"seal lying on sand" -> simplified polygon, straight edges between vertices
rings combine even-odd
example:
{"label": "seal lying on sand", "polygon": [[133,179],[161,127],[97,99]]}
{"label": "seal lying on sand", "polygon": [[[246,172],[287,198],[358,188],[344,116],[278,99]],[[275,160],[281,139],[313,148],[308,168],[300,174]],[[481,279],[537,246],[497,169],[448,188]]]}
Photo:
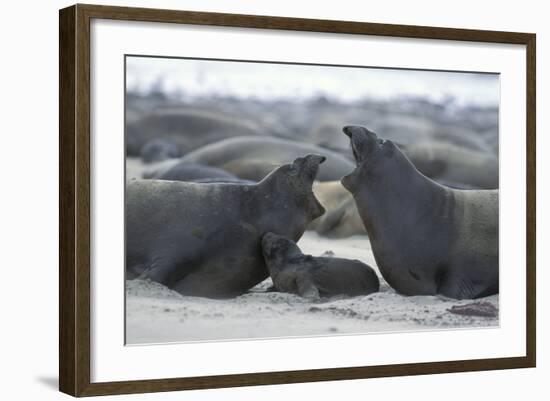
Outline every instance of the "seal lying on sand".
{"label": "seal lying on sand", "polygon": [[326,210],[325,214],[316,219],[308,226],[308,230],[314,230],[319,234],[329,238],[343,238],[355,235],[366,235],[367,233],[352,196],[342,185],[339,181],[328,181],[314,184],[313,189],[315,195]]}
{"label": "seal lying on sand", "polygon": [[224,170],[214,167],[193,163],[180,162],[159,176],[158,179],[164,180],[181,181],[196,181],[208,179],[227,180],[236,180],[238,177]]}
{"label": "seal lying on sand", "polygon": [[435,141],[423,142],[416,143],[402,147],[403,151],[419,171],[425,175],[441,183],[444,182],[449,184],[454,187],[461,184],[480,189],[497,189],[499,184],[498,159],[491,154],[459,147],[451,144]]}
{"label": "seal lying on sand", "polygon": [[213,112],[205,109],[185,107],[165,107],[154,111],[142,117],[129,122],[126,127],[126,151],[129,156],[138,156],[143,145],[153,139],[169,140],[177,145],[181,153],[184,154],[207,144],[216,142],[226,138],[245,135],[252,136],[264,136],[269,134],[266,129],[250,121],[234,118],[219,112]]}
{"label": "seal lying on sand", "polygon": [[330,238],[345,238],[357,235],[367,235],[363,222],[359,214],[357,207],[353,198],[344,201],[338,205],[333,209],[328,210],[324,215],[314,221],[307,229],[312,229],[320,235]]}
{"label": "seal lying on sand", "polygon": [[357,166],[354,172],[342,179],[342,184],[352,193],[369,236],[377,264],[385,280],[398,292],[408,295],[431,295],[438,294],[459,299],[480,297],[498,293],[499,289],[498,238],[498,190],[461,190],[451,189],[438,184],[421,174],[393,142],[378,139],[377,135],[360,126],[346,126],[343,131],[350,139]]}
{"label": "seal lying on sand", "polygon": [[278,291],[294,293],[306,298],[313,299],[338,295],[359,296],[379,291],[379,279],[371,267],[357,260],[328,257],[315,257],[303,254],[294,242],[282,236],[272,233],[266,233],[262,238],[262,247],[264,258],[275,287]]}
{"label": "seal lying on sand", "polygon": [[310,144],[277,138],[266,137],[243,136],[223,140],[203,147],[192,152],[183,157],[182,161],[202,164],[221,168],[244,179],[259,181],[276,166],[289,162],[302,155],[310,153],[319,154],[326,157],[326,161],[320,169],[317,178],[321,181],[337,180],[354,169],[354,163],[338,153]]}
{"label": "seal lying on sand", "polygon": [[150,180],[133,181],[126,188],[126,270],[129,278],[138,276],[158,282],[183,294],[216,298],[232,297],[241,294],[266,278],[268,274],[262,255],[260,241],[263,234],[268,231],[275,232],[296,240],[301,237],[308,223],[325,212],[312,192],[312,184],[324,157],[317,155],[308,155],[278,168],[259,183],[250,185],[219,183],[203,184],[174,181]]}

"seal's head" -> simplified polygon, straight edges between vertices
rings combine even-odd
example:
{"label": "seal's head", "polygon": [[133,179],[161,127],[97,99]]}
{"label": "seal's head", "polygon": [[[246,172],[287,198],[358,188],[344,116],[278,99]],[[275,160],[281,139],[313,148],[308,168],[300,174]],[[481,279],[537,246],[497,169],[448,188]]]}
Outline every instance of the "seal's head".
{"label": "seal's head", "polygon": [[276,191],[289,193],[291,198],[296,206],[306,211],[310,220],[312,220],[324,214],[325,210],[314,195],[312,187],[320,166],[326,159],[324,155],[310,154],[303,157],[299,157],[291,163],[280,166],[263,180],[275,183],[276,187]]}
{"label": "seal's head", "polygon": [[275,269],[281,269],[288,264],[286,262],[289,258],[298,257],[302,255],[301,251],[293,241],[283,236],[270,232],[264,234],[261,241],[263,256],[270,270]]}
{"label": "seal's head", "polygon": [[326,160],[325,156],[314,154],[309,154],[305,156],[296,158],[294,162],[288,165],[289,167],[287,171],[287,174],[298,177],[303,183],[308,185],[312,185],[315,179],[319,169],[320,164],[321,164]]}
{"label": "seal's head", "polygon": [[403,153],[399,149],[391,140],[380,139],[376,134],[361,126],[345,126],[343,129],[344,134],[350,138],[351,146],[356,163],[356,167],[354,171],[341,179],[342,185],[352,193],[356,192],[360,183],[367,185],[375,183],[385,182],[399,175],[403,162],[410,163]]}

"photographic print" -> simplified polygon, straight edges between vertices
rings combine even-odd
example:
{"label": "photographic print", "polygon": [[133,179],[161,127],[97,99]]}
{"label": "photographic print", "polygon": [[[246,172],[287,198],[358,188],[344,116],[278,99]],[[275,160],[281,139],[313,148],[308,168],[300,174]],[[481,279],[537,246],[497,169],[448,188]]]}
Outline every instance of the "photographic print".
{"label": "photographic print", "polygon": [[121,394],[536,367],[536,34],[529,33],[187,11],[87,5],[76,5],[59,10],[59,111],[59,389],[73,396]]}
{"label": "photographic print", "polygon": [[325,65],[126,55],[125,60],[125,141],[126,345],[178,342],[343,335],[388,332],[472,329],[499,327],[499,75],[490,73],[373,68],[367,66]]}

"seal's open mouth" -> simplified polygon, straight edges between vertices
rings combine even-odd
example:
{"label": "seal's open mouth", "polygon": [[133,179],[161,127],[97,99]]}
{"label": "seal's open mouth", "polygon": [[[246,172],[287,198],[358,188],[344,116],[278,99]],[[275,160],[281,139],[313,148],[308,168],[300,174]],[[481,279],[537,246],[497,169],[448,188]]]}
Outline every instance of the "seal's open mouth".
{"label": "seal's open mouth", "polygon": [[325,213],[325,210],[313,193],[313,183],[319,170],[319,165],[326,161],[326,157],[318,154],[309,154],[305,156],[297,158],[292,164],[293,174],[298,174],[299,179],[300,191],[302,195],[306,195],[307,208],[313,219],[319,217]]}
{"label": "seal's open mouth", "polygon": [[[312,184],[316,177],[319,170],[320,165],[326,160],[326,156],[314,155],[307,155],[306,158],[307,167],[306,168],[307,173]],[[311,205],[312,217],[313,219],[317,218],[321,216],[325,213],[325,209],[318,200],[315,195],[313,191],[313,185],[308,186],[308,195],[310,199]]]}
{"label": "seal's open mouth", "polygon": [[385,148],[388,141],[384,139],[379,138],[376,134],[361,126],[345,126],[342,131],[349,137],[353,155],[355,159],[357,166],[370,155],[377,150]]}

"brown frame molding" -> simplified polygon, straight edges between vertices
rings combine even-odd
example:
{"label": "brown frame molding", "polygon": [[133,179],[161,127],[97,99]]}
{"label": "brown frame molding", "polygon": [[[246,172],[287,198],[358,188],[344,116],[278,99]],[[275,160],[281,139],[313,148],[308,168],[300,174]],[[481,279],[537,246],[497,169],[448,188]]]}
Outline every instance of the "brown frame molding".
{"label": "brown frame molding", "polygon": [[[167,10],[88,5],[78,4],[61,10],[59,16],[59,56],[60,60],[59,81],[60,98],[59,103],[59,140],[60,162],[59,222],[60,226],[59,249],[59,387],[61,391],[74,396],[85,396],[274,384],[458,372],[534,367],[536,363],[536,112],[536,34],[356,22]],[[527,86],[527,228],[527,260],[526,356],[520,357],[471,360],[293,371],[114,382],[90,383],[90,64],[90,22],[91,18],[252,28],[355,34],[399,37],[518,44],[526,46]]]}

